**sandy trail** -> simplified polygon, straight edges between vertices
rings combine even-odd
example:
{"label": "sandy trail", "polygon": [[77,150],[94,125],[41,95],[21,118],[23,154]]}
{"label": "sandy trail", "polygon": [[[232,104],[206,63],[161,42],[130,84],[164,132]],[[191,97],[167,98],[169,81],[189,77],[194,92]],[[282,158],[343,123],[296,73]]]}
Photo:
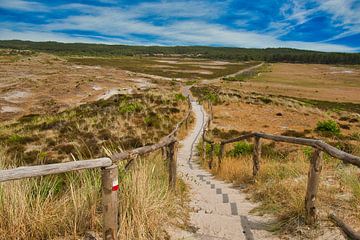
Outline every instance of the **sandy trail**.
{"label": "sandy trail", "polygon": [[[231,185],[215,179],[210,173],[202,169],[196,162],[198,155],[196,151],[196,145],[198,144],[204,124],[207,118],[202,107],[193,99],[191,99],[192,108],[196,118],[195,122],[195,126],[185,139],[181,141],[178,153],[178,171],[179,175],[187,184],[190,188],[191,200],[190,206],[192,210],[190,214],[190,221],[196,232],[176,231],[171,234],[173,239],[227,239],[231,240],[242,239],[275,239],[271,234],[261,229],[264,225],[264,220],[259,217],[249,215],[249,211],[255,207],[256,205],[246,200],[245,195]],[[255,231],[251,228],[258,229]]]}
{"label": "sandy trail", "polygon": [[261,63],[257,65],[246,68],[239,71],[235,73],[227,75],[213,79],[204,80],[203,79],[202,84],[208,84],[213,83],[217,81],[220,81],[225,78],[234,77],[245,72],[253,70],[258,68],[264,65],[264,62]]}

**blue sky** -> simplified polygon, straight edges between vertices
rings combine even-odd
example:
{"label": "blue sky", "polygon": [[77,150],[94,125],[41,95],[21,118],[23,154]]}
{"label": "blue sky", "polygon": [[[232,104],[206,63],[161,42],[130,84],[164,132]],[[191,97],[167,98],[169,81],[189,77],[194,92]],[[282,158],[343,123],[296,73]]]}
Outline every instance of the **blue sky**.
{"label": "blue sky", "polygon": [[250,48],[285,47],[325,51],[354,52],[360,52],[360,0],[228,0],[218,1],[212,0],[148,1],[134,0],[130,1],[118,0],[82,0],[76,1],[54,0],[45,1],[33,0],[0,0],[0,39],[16,39],[40,41],[82,42],[116,44],[147,45],[194,45],[244,47]]}

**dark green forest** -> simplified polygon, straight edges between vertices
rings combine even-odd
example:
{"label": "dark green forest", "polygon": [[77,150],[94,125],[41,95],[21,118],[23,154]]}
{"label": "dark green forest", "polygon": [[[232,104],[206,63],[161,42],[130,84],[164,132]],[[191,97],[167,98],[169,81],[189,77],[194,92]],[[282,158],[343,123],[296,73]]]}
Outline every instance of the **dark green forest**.
{"label": "dark green forest", "polygon": [[146,56],[169,55],[180,55],[184,56],[235,61],[246,61],[251,60],[272,62],[307,63],[336,64],[360,64],[360,53],[343,53],[323,52],[283,48],[268,48],[264,49],[246,48],[217,47],[197,46],[140,46],[118,45],[75,43],[43,42],[37,42],[14,40],[4,40],[0,42],[0,48],[7,48],[21,50],[29,50],[50,53],[60,55],[103,56],[137,56],[141,55]]}

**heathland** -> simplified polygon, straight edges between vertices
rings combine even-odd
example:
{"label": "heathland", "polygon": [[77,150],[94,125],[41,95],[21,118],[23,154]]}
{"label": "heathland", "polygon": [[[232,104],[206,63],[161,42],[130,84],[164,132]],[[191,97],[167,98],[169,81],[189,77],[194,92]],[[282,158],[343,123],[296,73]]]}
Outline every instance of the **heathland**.
{"label": "heathland", "polygon": [[[206,107],[208,101],[212,102],[214,119],[209,137],[217,141],[254,131],[297,137],[319,138],[344,151],[359,156],[360,150],[360,77],[360,54],[325,53],[287,49],[267,49],[263,50],[197,47],[138,47],[83,44],[39,43],[16,41],[0,41],[0,115],[1,169],[27,165],[57,163],[98,157],[154,143],[170,132],[187,111],[187,100],[181,93],[183,85],[191,85],[192,92]],[[319,194],[320,221],[317,227],[309,229],[305,224],[303,204],[311,149],[287,144],[264,142],[261,169],[255,183],[251,175],[251,159],[252,143],[245,141],[228,147],[222,167],[209,170],[219,178],[233,183],[260,205],[253,214],[267,214],[275,220],[268,229],[283,236],[310,238],[325,236],[334,230],[334,226],[327,218],[327,214],[334,211],[356,229],[360,222],[360,170],[325,155]],[[82,171],[82,172],[15,181],[0,184],[0,238],[21,239],[77,238],[89,231],[101,232],[101,196],[99,171]],[[188,229],[188,190],[180,178],[176,192],[168,191],[166,163],[159,152],[138,160],[132,171],[126,172],[123,165],[119,166],[121,185],[121,237],[127,239],[168,239],[167,226],[172,225]],[[182,129],[181,137],[187,133]]]}

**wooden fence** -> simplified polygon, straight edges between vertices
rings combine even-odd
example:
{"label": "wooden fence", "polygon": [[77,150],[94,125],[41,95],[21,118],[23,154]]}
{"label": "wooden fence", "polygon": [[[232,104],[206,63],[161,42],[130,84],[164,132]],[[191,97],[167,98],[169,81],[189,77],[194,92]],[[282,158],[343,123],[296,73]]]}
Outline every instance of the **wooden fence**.
{"label": "wooden fence", "polygon": [[0,183],[2,182],[26,178],[56,174],[87,169],[101,168],[102,188],[103,229],[103,240],[111,240],[116,239],[119,226],[118,217],[119,213],[118,204],[118,169],[117,165],[119,162],[128,160],[126,167],[127,170],[133,161],[139,156],[147,154],[161,149],[166,152],[165,156],[169,162],[169,185],[170,189],[174,190],[176,181],[176,156],[177,134],[184,124],[187,129],[191,113],[191,104],[189,96],[188,99],[188,103],[189,109],[185,117],[179,122],[171,133],[163,138],[158,143],[148,146],[146,146],[123,152],[114,154],[109,158],[107,157],[95,159],[78,161],[63,163],[43,165],[19,167],[12,169],[0,170]]}
{"label": "wooden fence", "polygon": [[[315,139],[301,138],[268,134],[264,133],[254,132],[253,133],[245,134],[232,139],[223,140],[218,143],[220,146],[218,157],[218,164],[221,168],[221,162],[223,158],[224,154],[225,145],[253,138],[254,140],[254,144],[252,157],[253,165],[253,175],[254,179],[260,170],[261,146],[261,139],[265,139],[280,142],[309,146],[313,147],[313,152],[310,159],[310,165],[308,175],[307,189],[305,196],[305,218],[307,224],[312,225],[316,222],[317,218],[316,204],[317,194],[322,166],[322,153],[324,152],[333,157],[341,160],[345,163],[354,165],[360,168],[360,157],[342,151],[326,143],[321,140]],[[206,144],[210,144],[210,149],[208,163],[210,170],[214,159],[215,142],[207,137],[206,133],[209,129],[210,124],[212,117],[210,117],[203,130],[202,139],[203,160],[206,160]],[[360,239],[360,234],[354,232],[353,230],[334,215],[332,214],[330,218],[349,235],[353,239]]]}

